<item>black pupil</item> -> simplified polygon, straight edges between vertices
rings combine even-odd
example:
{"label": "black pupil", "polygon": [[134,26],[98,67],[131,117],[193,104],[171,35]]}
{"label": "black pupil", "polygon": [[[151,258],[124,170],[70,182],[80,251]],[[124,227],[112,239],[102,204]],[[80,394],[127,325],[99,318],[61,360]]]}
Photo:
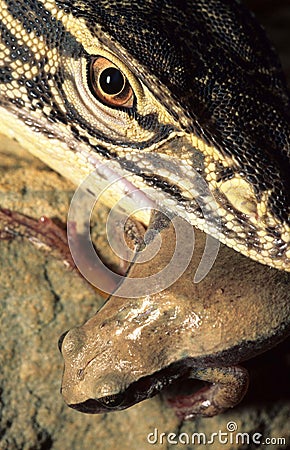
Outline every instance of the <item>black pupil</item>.
{"label": "black pupil", "polygon": [[106,94],[110,95],[114,95],[119,94],[122,90],[124,86],[124,77],[123,75],[118,69],[114,68],[106,68],[101,74],[99,79],[99,83],[101,88],[104,92]]}

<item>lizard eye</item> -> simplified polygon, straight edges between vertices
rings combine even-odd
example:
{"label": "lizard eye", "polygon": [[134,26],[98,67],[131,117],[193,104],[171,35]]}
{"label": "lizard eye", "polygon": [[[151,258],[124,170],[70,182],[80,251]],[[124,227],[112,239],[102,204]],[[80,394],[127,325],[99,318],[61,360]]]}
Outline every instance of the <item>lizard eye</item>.
{"label": "lizard eye", "polygon": [[90,62],[89,71],[89,83],[92,94],[103,103],[109,106],[117,107],[133,108],[134,94],[129,82],[126,77],[119,68],[106,58],[100,56],[95,58]]}

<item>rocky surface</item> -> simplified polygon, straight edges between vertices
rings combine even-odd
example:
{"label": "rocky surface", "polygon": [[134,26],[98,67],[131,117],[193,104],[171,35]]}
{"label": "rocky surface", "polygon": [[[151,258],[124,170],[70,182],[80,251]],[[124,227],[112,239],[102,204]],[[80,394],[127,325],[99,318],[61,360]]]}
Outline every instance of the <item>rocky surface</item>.
{"label": "rocky surface", "polygon": [[[155,397],[125,411],[103,415],[90,416],[71,410],[65,405],[59,392],[61,380],[63,363],[57,347],[58,338],[64,331],[90,318],[103,302],[103,298],[84,282],[78,275],[48,253],[41,251],[25,239],[17,238],[0,242],[0,311],[1,316],[0,341],[0,450],[54,449],[59,450],[98,449],[102,450],[116,448],[141,450],[151,448],[182,448],[193,449],[194,445],[175,444],[164,437],[160,437],[160,433],[187,433],[190,437],[193,432],[203,433],[210,439],[211,433],[226,432],[228,422],[236,422],[239,432],[260,433],[266,438],[286,437],[286,445],[270,444],[267,449],[290,448],[289,422],[290,418],[290,364],[289,339],[276,348],[246,363],[251,375],[251,386],[248,394],[239,406],[228,412],[212,419],[198,419],[194,422],[179,423],[173,412],[167,408],[162,397]],[[0,150],[0,206],[20,211],[36,218],[45,215],[65,223],[67,211],[74,187],[20,148],[15,143],[2,138]],[[288,0],[253,0],[248,2],[254,7],[280,50],[285,70],[290,80],[290,6]],[[258,446],[229,443],[222,444],[217,442],[200,447],[219,449],[257,448]],[[159,438],[155,445],[148,443],[147,436],[158,428]],[[103,232],[101,228],[97,232],[101,237]],[[102,211],[98,221],[102,222]],[[183,435],[184,443],[187,435]]]}

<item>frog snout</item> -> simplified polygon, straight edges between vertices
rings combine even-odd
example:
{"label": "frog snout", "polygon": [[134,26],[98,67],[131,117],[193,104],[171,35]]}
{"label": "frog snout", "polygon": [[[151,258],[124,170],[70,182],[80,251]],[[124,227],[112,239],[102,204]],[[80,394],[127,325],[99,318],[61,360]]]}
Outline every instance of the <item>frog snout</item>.
{"label": "frog snout", "polygon": [[62,344],[65,338],[69,331],[68,329],[67,331],[63,333],[60,337],[58,341],[58,347],[60,352],[62,353]]}
{"label": "frog snout", "polygon": [[64,359],[70,361],[81,356],[86,348],[86,342],[87,344],[86,336],[84,330],[80,327],[76,327],[63,333],[59,339],[58,345]]}

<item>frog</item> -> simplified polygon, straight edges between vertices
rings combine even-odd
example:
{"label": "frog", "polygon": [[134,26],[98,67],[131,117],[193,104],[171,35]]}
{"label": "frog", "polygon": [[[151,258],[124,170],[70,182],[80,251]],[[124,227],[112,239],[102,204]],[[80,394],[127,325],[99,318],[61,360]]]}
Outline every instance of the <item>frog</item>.
{"label": "frog", "polygon": [[[82,325],[74,328],[63,334],[58,342],[64,361],[64,369],[61,391],[64,399],[68,406],[84,413],[95,414],[123,410],[160,393],[164,395],[168,405],[174,409],[180,420],[194,420],[197,416],[212,417],[237,405],[245,396],[249,383],[249,372],[240,364],[276,346],[290,334],[290,274],[255,262],[221,244],[218,255],[209,273],[198,283],[194,282],[194,277],[206,243],[206,234],[195,229],[194,251],[186,270],[173,284],[162,290],[157,287],[156,292],[130,298],[123,296],[124,286],[118,287],[94,316]],[[162,243],[156,255],[143,263],[139,252],[122,285],[126,285],[130,279],[146,279],[172,261],[172,244],[175,238],[175,230],[171,220],[157,215],[154,224]],[[175,392],[190,379],[205,383],[204,387],[182,395]],[[178,244],[187,245],[186,236],[180,238],[186,240]],[[169,392],[173,386],[175,390],[174,396]]]}

